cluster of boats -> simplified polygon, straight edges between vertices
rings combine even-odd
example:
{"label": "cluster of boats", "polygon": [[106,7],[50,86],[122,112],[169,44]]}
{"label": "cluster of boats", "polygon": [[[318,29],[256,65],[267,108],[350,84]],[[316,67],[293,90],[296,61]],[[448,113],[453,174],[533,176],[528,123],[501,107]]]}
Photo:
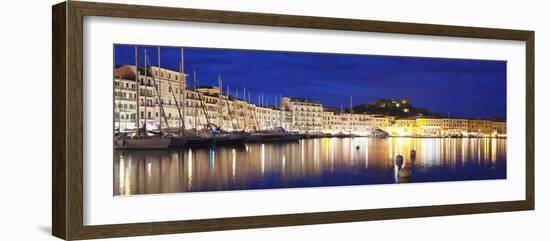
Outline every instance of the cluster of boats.
{"label": "cluster of boats", "polygon": [[171,147],[197,147],[224,146],[240,146],[246,143],[250,143],[289,142],[296,142],[303,138],[307,138],[310,136],[301,134],[287,132],[281,128],[268,131],[261,131],[249,133],[245,132],[188,131],[179,135],[147,131],[146,133],[139,131],[135,133],[131,132],[116,132],[114,144],[116,149],[163,149]]}

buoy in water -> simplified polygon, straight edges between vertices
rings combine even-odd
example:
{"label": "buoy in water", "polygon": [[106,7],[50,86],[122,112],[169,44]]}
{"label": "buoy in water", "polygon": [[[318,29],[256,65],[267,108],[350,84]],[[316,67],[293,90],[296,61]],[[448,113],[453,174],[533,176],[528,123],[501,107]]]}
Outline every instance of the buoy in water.
{"label": "buoy in water", "polygon": [[398,167],[401,167],[403,164],[403,156],[401,155],[397,155],[396,158],[395,162]]}

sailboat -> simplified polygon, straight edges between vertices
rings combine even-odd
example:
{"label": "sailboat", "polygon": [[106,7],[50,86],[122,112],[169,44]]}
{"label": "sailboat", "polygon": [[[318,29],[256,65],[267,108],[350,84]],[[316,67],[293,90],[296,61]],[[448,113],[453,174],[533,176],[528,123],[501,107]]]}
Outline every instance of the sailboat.
{"label": "sailboat", "polygon": [[257,142],[295,142],[299,141],[302,137],[302,135],[295,134],[287,132],[284,128],[280,127],[276,127],[272,130],[266,131],[258,131],[253,133],[249,135],[246,141],[247,142],[252,142],[250,143]]}
{"label": "sailboat", "polygon": [[244,143],[244,137],[239,137],[235,134],[222,132],[219,127],[210,122],[200,93],[197,92],[197,96],[199,97],[199,101],[200,105],[203,109],[202,113],[204,114],[207,122],[207,129],[204,131],[199,131],[187,132],[183,138],[186,140],[185,147],[210,147],[213,145],[240,145]]}
{"label": "sailboat", "polygon": [[[199,105],[206,120],[207,126],[206,130],[200,131],[195,128],[193,131],[185,131],[183,115],[180,114],[181,121],[183,124],[183,129],[178,137],[172,137],[172,147],[210,147],[213,145],[227,145],[236,146],[243,145],[246,138],[246,136],[238,133],[226,132],[211,122],[206,109],[202,95],[196,89],[197,83],[196,72],[193,70],[194,91],[199,101]],[[184,65],[183,50],[182,48],[181,63],[182,79],[185,84],[184,71]],[[197,122],[197,113],[195,108],[195,126]],[[221,101],[221,95],[219,97]]]}
{"label": "sailboat", "polygon": [[170,146],[171,140],[168,138],[160,136],[132,136],[125,135],[118,137],[115,141],[115,148],[118,149],[165,149]]}
{"label": "sailboat", "polygon": [[[223,130],[221,126],[219,127],[209,123],[209,125],[213,127],[210,131],[214,134],[214,140],[215,144],[220,145],[233,145],[237,146],[244,145],[244,142],[249,134],[243,131],[244,130],[236,131],[238,128],[234,121],[235,119],[232,113],[233,113],[230,107],[229,102],[230,98],[228,89],[226,101],[225,100],[230,120],[233,126],[233,132],[228,132]],[[218,98],[220,101],[220,103],[223,98],[222,89],[222,81],[221,76],[218,76],[218,80],[220,93],[218,94]],[[221,115],[220,119],[219,123],[221,123]],[[221,110],[217,111],[221,113]]]}
{"label": "sailboat", "polygon": [[[263,130],[259,129],[252,133],[247,137],[246,142],[252,143],[259,142],[295,142],[299,141],[302,137],[302,135],[291,133],[285,130],[283,127],[279,126],[269,130]],[[259,127],[256,117],[254,119],[257,127]],[[279,120],[281,124],[283,120]]]}
{"label": "sailboat", "polygon": [[[137,106],[136,119],[136,123],[138,127],[137,131],[134,135],[130,135],[127,133],[118,133],[115,135],[114,146],[117,149],[164,149],[169,147],[172,141],[170,138],[161,133],[159,134],[149,133],[147,129],[147,122],[144,117],[143,127],[139,127],[140,118],[139,111],[139,100],[140,93],[139,71],[138,62],[137,45],[135,48],[135,57],[136,75],[135,75],[137,87],[136,106]],[[147,55],[145,51],[145,78],[147,78]]]}
{"label": "sailboat", "polygon": [[[195,127],[192,131],[187,131],[185,127],[185,120],[184,115],[180,109],[177,100],[175,100],[175,96],[173,96],[177,106],[181,123],[179,135],[172,138],[171,147],[175,147],[179,148],[184,147],[210,147],[213,143],[214,138],[210,133],[201,131],[197,131],[196,126],[197,121],[195,101],[192,102],[194,106],[195,110],[195,119],[194,123]],[[184,108],[185,98],[187,97],[185,92],[187,85],[185,76],[184,61],[184,55],[183,48],[181,48],[181,54],[180,67],[182,84],[181,93],[183,94],[184,100],[181,101],[181,107]],[[197,82],[196,81],[196,74],[197,73],[193,72],[193,81]],[[196,92],[196,83],[195,85],[194,92]],[[208,118],[208,117],[205,112],[205,117]],[[185,110],[182,111],[185,113]],[[202,99],[201,102],[202,105]]]}

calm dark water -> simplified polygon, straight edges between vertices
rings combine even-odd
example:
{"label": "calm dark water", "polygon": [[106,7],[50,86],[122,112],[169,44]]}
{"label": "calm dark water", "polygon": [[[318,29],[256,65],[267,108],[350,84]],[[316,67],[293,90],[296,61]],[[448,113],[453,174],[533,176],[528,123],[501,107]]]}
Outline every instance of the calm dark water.
{"label": "calm dark water", "polygon": [[[323,138],[302,140],[298,143],[268,144],[248,144],[242,148],[218,147],[210,149],[173,149],[158,151],[115,151],[114,172],[114,195],[120,195],[234,190],[352,185],[404,183],[494,179],[506,179],[506,139],[482,138],[478,139],[459,138]],[[400,168],[394,163],[398,154],[405,158]],[[410,154],[413,148],[416,152],[416,157],[412,159]]]}

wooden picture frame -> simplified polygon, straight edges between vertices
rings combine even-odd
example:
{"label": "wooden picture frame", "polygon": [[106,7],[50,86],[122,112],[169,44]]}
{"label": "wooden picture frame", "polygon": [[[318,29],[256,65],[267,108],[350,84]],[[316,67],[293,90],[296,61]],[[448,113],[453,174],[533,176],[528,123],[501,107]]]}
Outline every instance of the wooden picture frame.
{"label": "wooden picture frame", "polygon": [[[534,31],[483,28],[392,22],[252,13],[130,5],[69,1],[52,6],[52,23],[53,27],[52,52],[52,99],[53,108],[52,119],[52,231],[54,236],[68,240],[179,233],[316,224],[422,217],[529,210],[534,210]],[[83,49],[83,16],[99,16],[218,23],[306,28],[408,34],[525,41],[526,45],[525,53],[526,67],[526,113],[525,200],[482,203],[394,208],[276,215],[142,223],[88,226],[83,224]]]}

